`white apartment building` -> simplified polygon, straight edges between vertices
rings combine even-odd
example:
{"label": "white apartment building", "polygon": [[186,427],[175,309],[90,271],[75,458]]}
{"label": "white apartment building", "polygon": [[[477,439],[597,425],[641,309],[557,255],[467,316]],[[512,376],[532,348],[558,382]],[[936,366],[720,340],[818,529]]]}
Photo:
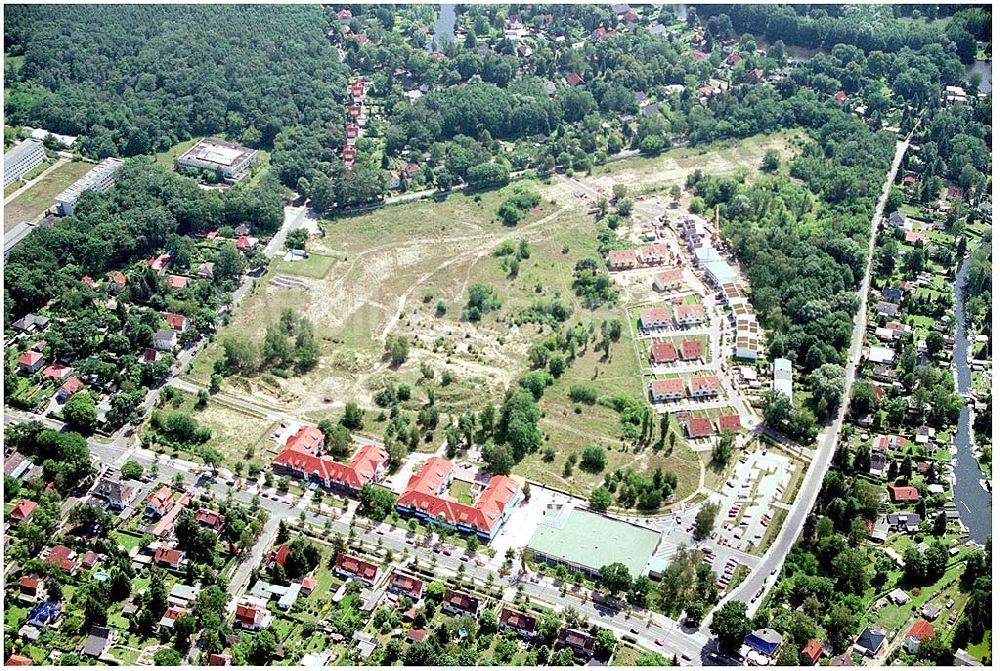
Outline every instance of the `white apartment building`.
{"label": "white apartment building", "polygon": [[44,146],[41,140],[30,138],[19,143],[4,155],[4,183],[5,187],[19,179],[25,174],[45,160]]}
{"label": "white apartment building", "polygon": [[85,190],[91,190],[102,192],[108,189],[114,183],[118,170],[125,164],[121,159],[109,157],[93,168],[83,177],[55,197],[54,202],[59,215],[67,216],[71,215],[80,196]]}

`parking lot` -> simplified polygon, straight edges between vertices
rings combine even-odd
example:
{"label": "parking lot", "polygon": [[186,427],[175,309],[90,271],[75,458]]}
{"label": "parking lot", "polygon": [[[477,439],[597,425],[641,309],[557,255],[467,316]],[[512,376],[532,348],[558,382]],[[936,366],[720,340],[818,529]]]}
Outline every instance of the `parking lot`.
{"label": "parking lot", "polygon": [[773,504],[779,503],[792,478],[793,466],[791,459],[773,449],[767,450],[762,449],[744,456],[736,463],[734,472],[722,487],[720,492],[711,496],[710,500],[720,504],[720,514],[717,520],[719,531],[718,545],[748,552],[761,541],[773,516]]}

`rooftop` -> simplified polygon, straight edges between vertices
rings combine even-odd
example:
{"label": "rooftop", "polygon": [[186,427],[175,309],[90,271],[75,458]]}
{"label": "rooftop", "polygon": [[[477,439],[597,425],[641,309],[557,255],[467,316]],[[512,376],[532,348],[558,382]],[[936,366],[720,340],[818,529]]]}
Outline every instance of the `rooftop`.
{"label": "rooftop", "polygon": [[615,562],[621,562],[628,568],[631,576],[643,575],[646,564],[659,542],[660,536],[657,532],[642,528],[588,511],[573,509],[562,524],[543,523],[538,526],[528,545],[537,552],[572,563],[596,569]]}

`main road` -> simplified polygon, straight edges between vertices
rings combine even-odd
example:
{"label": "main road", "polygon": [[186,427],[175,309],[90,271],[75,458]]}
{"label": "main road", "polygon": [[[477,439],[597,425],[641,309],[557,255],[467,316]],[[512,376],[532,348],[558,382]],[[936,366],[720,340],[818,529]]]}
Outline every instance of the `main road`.
{"label": "main road", "polygon": [[845,388],[837,414],[823,435],[794,502],[777,537],[756,569],[735,589],[722,599],[704,621],[702,631],[707,633],[712,617],[719,607],[733,600],[738,600],[748,604],[747,613],[751,618],[777,579],[777,574],[814,505],[833,455],[849,403],[851,385],[855,377],[866,332],[868,299],[870,291],[870,270],[877,232],[890,191],[902,159],[909,145],[911,135],[896,144],[896,152],[872,218],[868,249],[868,263],[859,291],[860,305],[855,318],[845,378]]}

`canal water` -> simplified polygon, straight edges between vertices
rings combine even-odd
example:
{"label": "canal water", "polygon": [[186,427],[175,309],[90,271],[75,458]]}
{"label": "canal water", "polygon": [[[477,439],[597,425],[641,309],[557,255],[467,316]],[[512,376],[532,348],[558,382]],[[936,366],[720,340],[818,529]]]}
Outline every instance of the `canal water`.
{"label": "canal water", "polygon": [[441,3],[439,7],[433,30],[432,50],[443,50],[446,44],[455,41],[455,5]]}
{"label": "canal water", "polygon": [[[956,453],[954,457],[955,484],[954,488],[955,502],[961,519],[968,529],[970,538],[978,543],[984,543],[991,534],[992,495],[981,485],[985,478],[973,453],[973,439],[970,410],[968,404],[963,404],[954,438]],[[966,330],[964,307],[964,292],[968,274],[970,258],[965,258],[955,280],[955,312],[956,324],[954,359],[957,392],[964,395],[971,387],[971,371],[969,365],[970,344]]]}

